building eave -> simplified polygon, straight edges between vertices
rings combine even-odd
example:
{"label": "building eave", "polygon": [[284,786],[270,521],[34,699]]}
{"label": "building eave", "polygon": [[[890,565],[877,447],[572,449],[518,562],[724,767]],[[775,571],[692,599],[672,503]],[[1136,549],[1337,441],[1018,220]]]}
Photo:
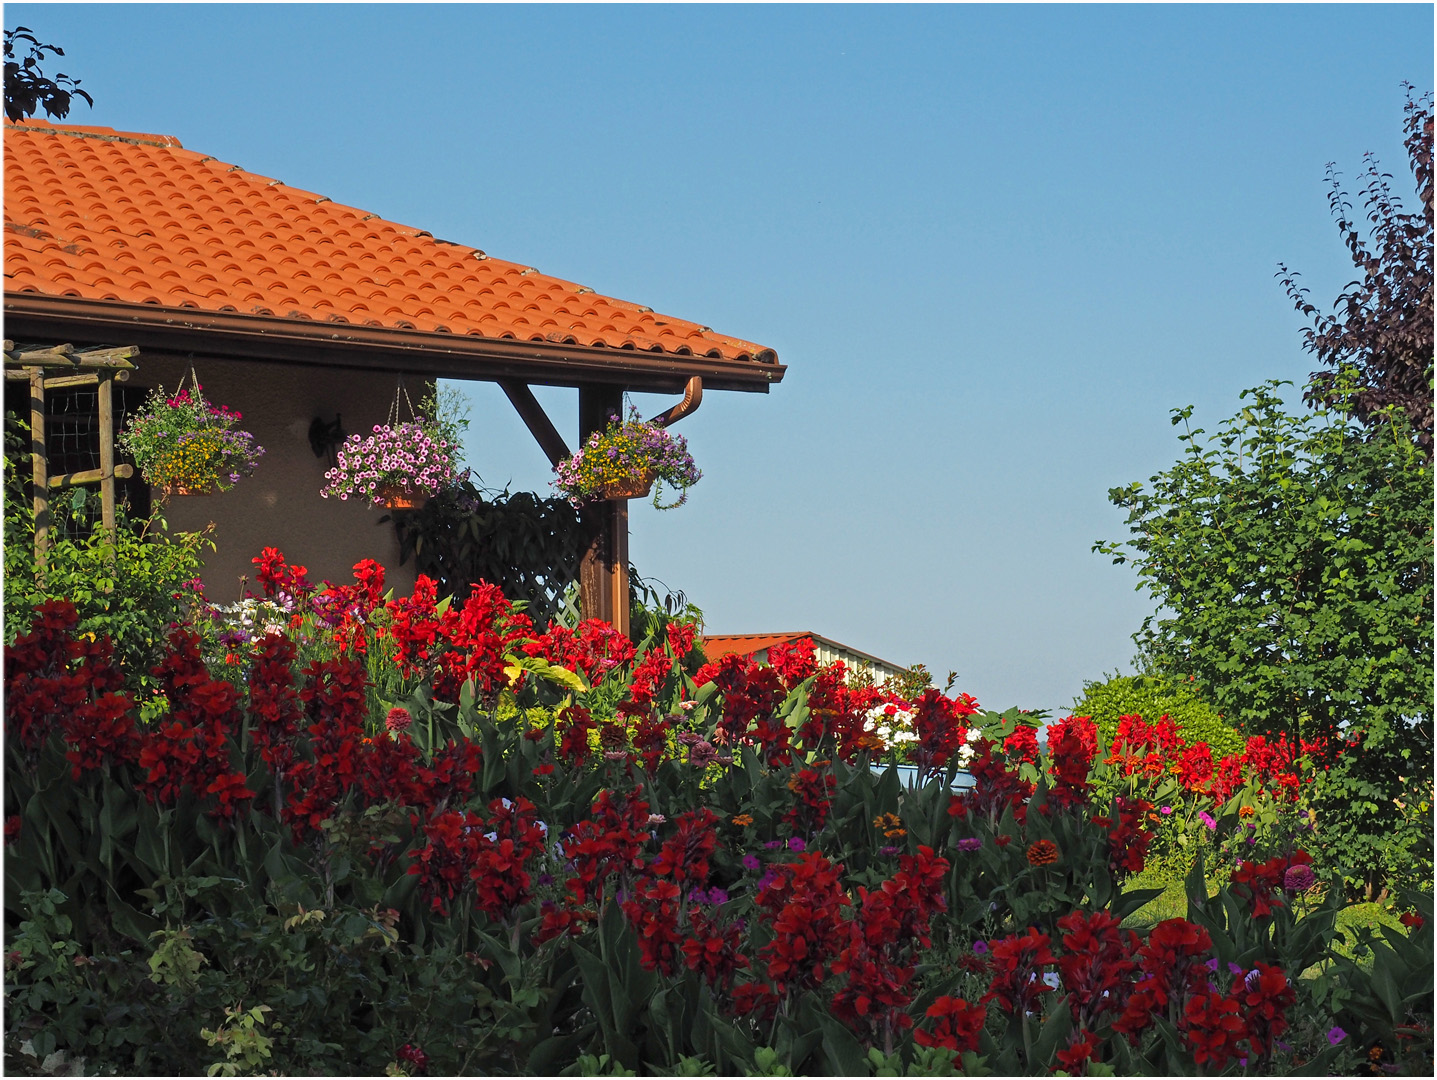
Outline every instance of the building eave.
{"label": "building eave", "polygon": [[334,322],[44,295],[27,292],[5,292],[6,338],[18,341],[61,341],[74,344],[120,344],[170,352],[192,352],[214,357],[365,370],[398,370],[419,376],[482,381],[513,380],[536,385],[567,386],[610,384],[641,392],[679,393],[691,377],[701,376],[704,389],[767,393],[769,386],[782,380],[786,367],[774,360],[735,360],[713,356],[414,331]]}

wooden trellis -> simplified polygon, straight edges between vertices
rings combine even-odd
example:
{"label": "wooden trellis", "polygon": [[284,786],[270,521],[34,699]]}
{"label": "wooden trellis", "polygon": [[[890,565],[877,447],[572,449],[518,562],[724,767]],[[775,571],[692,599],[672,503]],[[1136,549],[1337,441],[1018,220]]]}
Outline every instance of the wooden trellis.
{"label": "wooden trellis", "polygon": [[[28,382],[30,395],[31,452],[34,490],[34,541],[36,564],[43,567],[49,546],[50,515],[49,508],[50,493],[67,487],[99,481],[101,491],[102,527],[111,534],[116,526],[115,480],[127,478],[134,472],[130,465],[115,465],[113,383],[126,381],[136,366],[130,361],[140,354],[137,346],[80,348],[67,344],[57,346],[19,345],[8,339],[4,341],[4,364],[6,382]],[[49,476],[46,434],[46,391],[79,386],[97,387],[100,454],[99,469]]]}

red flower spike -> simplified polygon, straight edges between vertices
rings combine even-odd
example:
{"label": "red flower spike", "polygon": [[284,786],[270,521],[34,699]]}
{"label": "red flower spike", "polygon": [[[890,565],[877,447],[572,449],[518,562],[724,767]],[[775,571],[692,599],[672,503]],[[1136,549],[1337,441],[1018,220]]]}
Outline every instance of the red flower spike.
{"label": "red flower spike", "polygon": [[971,1005],[963,999],[944,995],[936,999],[926,1012],[926,1017],[935,1021],[931,1030],[921,1027],[914,1031],[914,1041],[924,1047],[940,1046],[955,1051],[977,1051],[980,1034],[986,1019],[987,1008],[982,1005]]}

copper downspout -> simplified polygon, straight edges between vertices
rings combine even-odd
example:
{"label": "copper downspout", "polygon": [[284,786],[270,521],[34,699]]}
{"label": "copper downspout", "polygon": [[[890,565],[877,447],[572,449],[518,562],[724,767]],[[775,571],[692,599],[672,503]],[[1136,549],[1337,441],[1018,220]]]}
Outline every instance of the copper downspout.
{"label": "copper downspout", "polygon": [[688,379],[681,402],[651,419],[650,423],[660,427],[667,427],[697,410],[702,401],[703,392],[702,377],[695,375]]}

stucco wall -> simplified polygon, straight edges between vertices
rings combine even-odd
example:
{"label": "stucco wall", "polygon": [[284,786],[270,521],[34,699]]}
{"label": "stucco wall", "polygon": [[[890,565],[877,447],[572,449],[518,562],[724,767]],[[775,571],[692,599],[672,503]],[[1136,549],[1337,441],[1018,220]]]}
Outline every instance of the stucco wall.
{"label": "stucco wall", "polygon": [[[387,581],[403,595],[414,586],[413,563],[401,568],[392,525],[376,523],[387,511],[358,503],[319,496],[329,459],[314,456],[307,435],[316,415],[330,423],[338,412],[347,434],[361,433],[386,420],[396,389],[395,375],[314,367],[198,359],[193,362],[207,399],[242,412],[240,427],[253,433],[266,452],[255,472],[224,493],[206,496],[174,496],[164,510],[171,530],[197,531],[214,522],[217,550],[207,555],[203,575],[208,598],[222,603],[239,597],[241,574],[253,585],[253,559],[266,546],[278,547],[290,562],[307,566],[311,581],[351,582],[353,564],[370,557],[385,565]],[[129,386],[176,388],[191,361],[142,354]],[[416,408],[427,387],[411,377],[405,383]]]}

